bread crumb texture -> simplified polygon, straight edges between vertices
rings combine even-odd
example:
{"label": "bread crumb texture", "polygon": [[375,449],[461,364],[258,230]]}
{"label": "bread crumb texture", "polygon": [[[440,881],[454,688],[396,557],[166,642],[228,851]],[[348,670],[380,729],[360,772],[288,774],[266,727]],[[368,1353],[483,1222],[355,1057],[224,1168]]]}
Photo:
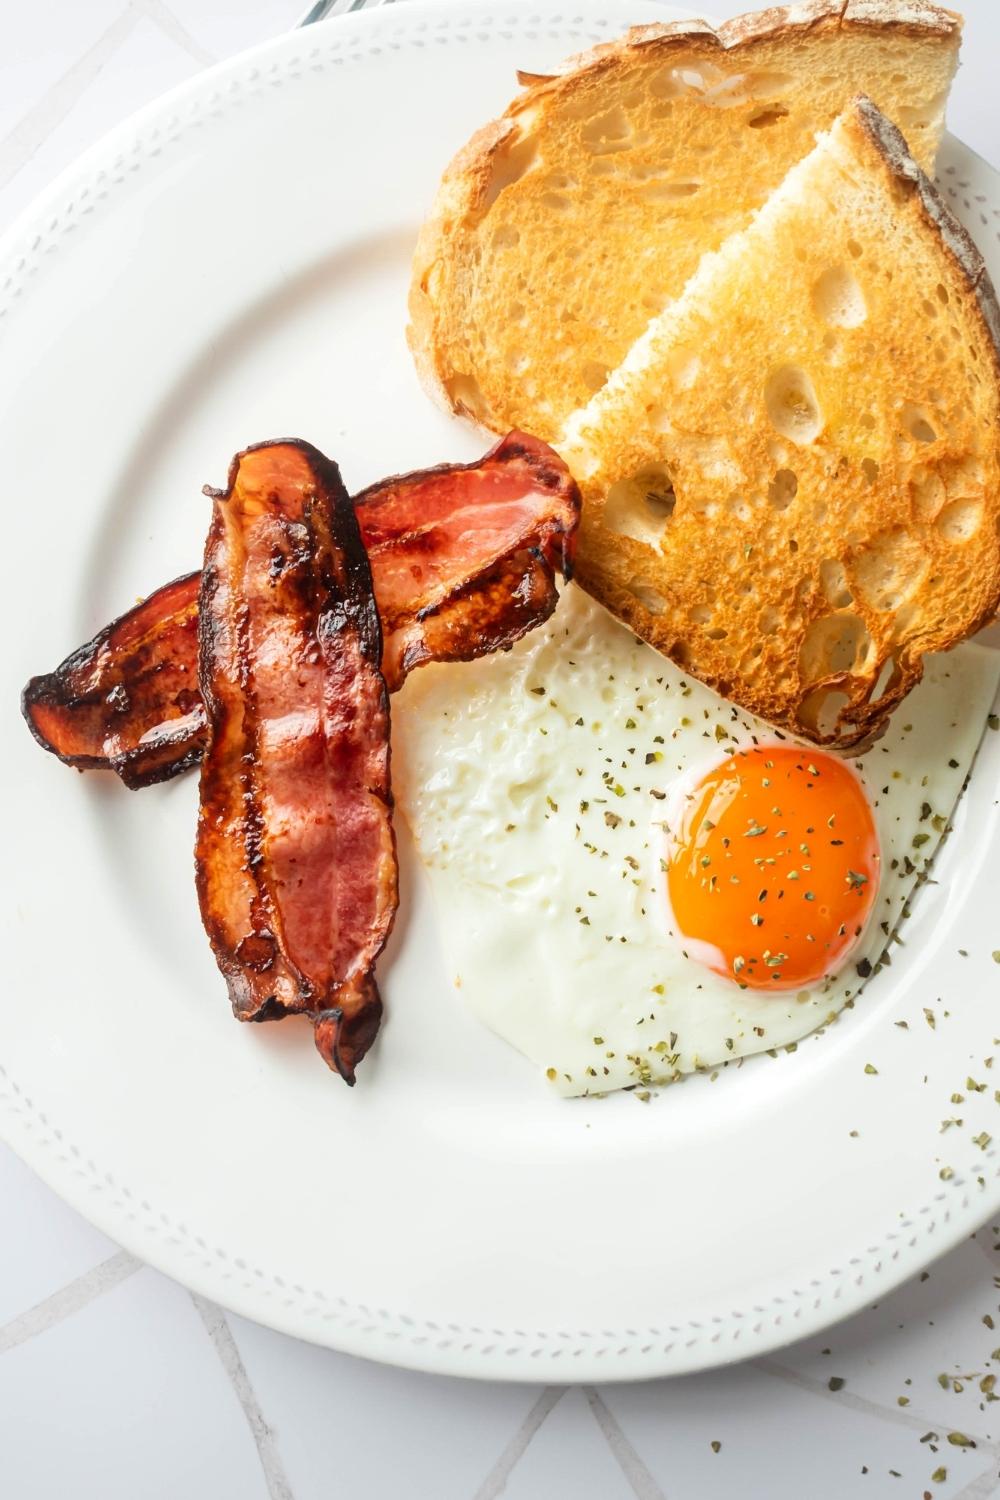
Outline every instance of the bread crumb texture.
{"label": "bread crumb texture", "polygon": [[902,127],[917,161],[933,163],[961,35],[959,17],[929,4],[883,0],[819,1],[740,17],[715,29],[706,22],[677,22],[641,27],[574,60],[557,77],[532,80],[501,118],[482,129],[451,163],[420,239],[412,272],[410,341],[420,373],[438,401],[496,433],[518,426],[553,441],[568,416],[599,390],[647,325],[681,291],[704,254],[741,229],[857,92],[865,92]]}
{"label": "bread crumb texture", "polygon": [[583,484],[585,501],[579,576],[586,589],[681,666],[753,712],[812,740],[847,747],[870,739],[921,674],[921,654],[946,649],[989,621],[1000,605],[1000,377],[997,304],[979,255],[908,155],[900,133],[862,99],[791,173],[750,226],[704,260],[682,295],[650,327],[602,390],[568,424],[562,448]]}

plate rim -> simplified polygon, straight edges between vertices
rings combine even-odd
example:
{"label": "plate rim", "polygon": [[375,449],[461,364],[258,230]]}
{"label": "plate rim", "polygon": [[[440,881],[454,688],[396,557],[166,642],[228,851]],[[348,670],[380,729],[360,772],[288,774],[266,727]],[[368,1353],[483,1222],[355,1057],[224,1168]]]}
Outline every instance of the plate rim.
{"label": "plate rim", "polygon": [[[945,1182],[932,1199],[843,1268],[827,1271],[828,1294],[817,1281],[753,1309],[764,1320],[753,1328],[720,1315],[710,1328],[692,1323],[671,1346],[639,1347],[642,1331],[587,1333],[534,1332],[445,1325],[387,1309],[373,1309],[286,1285],[280,1276],[253,1270],[271,1283],[263,1293],[252,1277],[239,1280],[240,1262],[211,1247],[97,1166],[66,1145],[63,1132],[31,1101],[0,1062],[0,1135],[58,1195],[126,1249],[196,1292],[271,1328],[326,1346],[406,1368],[487,1379],[538,1381],[552,1375],[552,1355],[571,1356],[555,1368],[577,1380],[640,1380],[704,1369],[767,1353],[851,1315],[940,1257],[1000,1210],[1000,1161],[989,1151],[991,1172],[974,1187],[967,1181]],[[59,216],[79,210],[81,187],[118,169],[125,181],[125,155],[175,111],[194,104],[196,113],[217,103],[220,80],[257,82],[258,68],[320,31],[307,33],[293,31],[265,41],[190,78],[117,125],[70,165],[18,215],[0,239],[0,267],[14,260],[16,277],[0,284],[0,320],[31,275]],[[432,24],[484,26],[500,12],[518,12],[508,24],[567,22],[555,0],[466,0],[460,12],[452,0],[407,0],[406,7],[362,11],[323,22],[324,37],[334,24],[346,43],[391,31],[413,32]],[[625,24],[614,0],[594,0],[595,9],[608,13],[609,33]],[[352,54],[345,45],[345,62],[370,60],[360,48]],[[660,18],[675,8],[655,5]]]}

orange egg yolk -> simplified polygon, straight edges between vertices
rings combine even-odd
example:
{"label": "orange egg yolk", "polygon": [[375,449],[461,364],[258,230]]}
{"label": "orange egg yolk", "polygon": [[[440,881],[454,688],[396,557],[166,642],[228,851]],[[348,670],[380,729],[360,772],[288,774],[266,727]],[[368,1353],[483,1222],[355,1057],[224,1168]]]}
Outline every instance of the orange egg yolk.
{"label": "orange egg yolk", "polygon": [[880,868],[879,848],[872,812],[860,781],[845,764],[819,752],[772,746],[735,754],[706,775],[686,794],[682,813],[672,821],[667,876],[670,905],[680,934],[711,949],[710,966],[745,987],[761,990],[793,990],[821,979],[843,963],[865,926],[876,897]]}

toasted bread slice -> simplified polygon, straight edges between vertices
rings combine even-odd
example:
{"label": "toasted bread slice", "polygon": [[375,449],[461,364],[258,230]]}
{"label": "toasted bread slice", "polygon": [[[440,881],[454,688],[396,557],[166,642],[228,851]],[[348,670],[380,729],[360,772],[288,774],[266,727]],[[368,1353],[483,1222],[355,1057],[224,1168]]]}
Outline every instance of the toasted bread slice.
{"label": "toasted bread slice", "polygon": [[880,732],[890,711],[920,678],[922,653],[946,649],[990,620],[1000,603],[1000,309],[980,255],[908,153],[901,133],[862,97],[789,175],[749,227],[705,259],[679,299],[654,322],[598,395],[569,422],[561,448],[583,488],[584,507],[577,577],[596,598],[684,668],[742,706],[816,742],[851,747]]}
{"label": "toasted bread slice", "polygon": [[740,229],[857,93],[864,92],[904,128],[918,162],[931,169],[960,42],[961,18],[920,0],[807,0],[803,4],[746,15],[715,28],[706,22],[672,22],[634,28],[620,40],[572,60],[560,77],[534,79],[500,119],[480,130],[449,166],[415,254],[410,305],[410,344],[425,385],[444,404],[498,433],[518,426],[554,441],[565,418],[597,391],[653,317],[682,290],[703,254]]}

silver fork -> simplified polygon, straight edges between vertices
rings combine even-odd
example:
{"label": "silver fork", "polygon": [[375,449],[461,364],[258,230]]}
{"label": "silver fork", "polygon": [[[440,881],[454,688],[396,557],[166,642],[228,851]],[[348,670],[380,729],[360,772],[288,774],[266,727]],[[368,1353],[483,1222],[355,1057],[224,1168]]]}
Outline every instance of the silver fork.
{"label": "silver fork", "polygon": [[300,28],[325,19],[367,9],[371,10],[389,4],[397,3],[397,0],[317,0],[296,24]]}

